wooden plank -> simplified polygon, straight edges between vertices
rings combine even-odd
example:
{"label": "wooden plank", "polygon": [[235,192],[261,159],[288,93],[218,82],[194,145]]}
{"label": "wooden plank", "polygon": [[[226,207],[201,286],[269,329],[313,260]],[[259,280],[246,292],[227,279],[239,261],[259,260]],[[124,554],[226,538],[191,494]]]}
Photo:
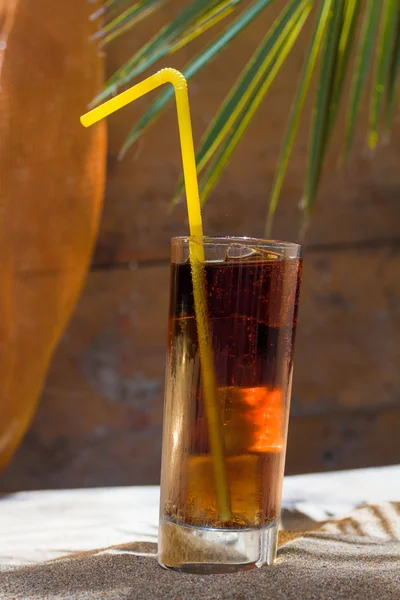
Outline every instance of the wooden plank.
{"label": "wooden plank", "polygon": [[[56,353],[34,425],[19,453],[0,483],[0,489],[6,490],[19,488],[153,483],[158,481],[160,449],[169,274],[167,266],[131,270],[99,271],[91,274],[73,320]],[[399,390],[400,287],[399,283],[400,255],[394,247],[309,254],[305,261],[292,407],[291,444],[288,457],[288,473],[303,472],[325,468],[346,468],[398,462],[400,458],[396,429],[400,423]]]}
{"label": "wooden plank", "polygon": [[[96,264],[161,259],[168,258],[170,236],[188,233],[185,207],[181,206],[168,215],[167,207],[181,169],[175,110],[172,106],[135,146],[121,162],[116,157],[128,131],[149,104],[151,99],[144,99],[109,118],[108,183],[101,233],[95,257]],[[365,140],[367,109],[365,105],[352,158],[346,171],[338,170],[339,149],[343,131],[343,115],[336,129],[325,171],[317,208],[307,238],[308,244],[343,243],[398,238],[400,172],[398,168],[400,147],[400,127],[395,123],[390,144],[380,147],[374,157],[365,152]],[[260,110],[204,212],[205,232],[210,235],[218,234],[263,236],[268,194],[271,187],[287,118],[310,32],[310,22]],[[191,83],[190,89],[195,137],[198,143],[213,114],[273,19],[284,4],[283,0],[275,3]],[[299,203],[302,195],[312,102],[311,97],[305,111],[277,216],[273,235],[279,239],[297,240],[300,224]],[[109,74],[128,57],[177,10],[168,4],[149,23],[145,22],[131,35],[125,36],[110,46],[108,54],[108,68]],[[202,39],[197,39],[190,47],[168,58],[163,64],[180,67],[202,47]],[[207,34],[207,40],[215,36],[214,31]]]}
{"label": "wooden plank", "polygon": [[[146,429],[142,432],[117,431],[97,432],[90,436],[60,436],[52,439],[37,431],[39,422],[45,420],[39,416],[32,431],[28,434],[24,443],[13,462],[0,479],[0,492],[11,492],[19,490],[125,485],[159,484],[161,449],[160,443],[161,428]],[[289,475],[334,470],[340,470],[396,464],[400,462],[398,435],[400,428],[400,407],[373,410],[345,411],[291,418],[289,432],[285,474]]]}
{"label": "wooden plank", "polygon": [[400,267],[400,254],[398,248],[389,246],[381,249],[358,249],[339,252],[324,252],[306,255],[300,309],[293,397],[293,412],[298,415],[311,410],[315,412],[339,409],[343,407],[352,408],[371,407],[397,404],[400,399],[400,350],[398,342],[400,331],[400,284],[398,275]]}
{"label": "wooden plank", "polygon": [[360,468],[367,466],[379,466],[400,463],[399,437],[400,425],[400,406],[390,408],[379,408],[375,410],[342,411],[317,415],[309,415],[302,417],[294,417],[290,420],[285,474],[295,474],[333,470],[340,470]]}

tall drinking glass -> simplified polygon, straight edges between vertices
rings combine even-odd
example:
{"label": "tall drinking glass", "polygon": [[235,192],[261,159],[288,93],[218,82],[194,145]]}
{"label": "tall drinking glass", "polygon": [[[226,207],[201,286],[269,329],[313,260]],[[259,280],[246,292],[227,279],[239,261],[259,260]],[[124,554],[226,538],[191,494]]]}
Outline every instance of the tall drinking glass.
{"label": "tall drinking glass", "polygon": [[[276,554],[293,366],[293,353],[302,265],[300,255],[301,247],[295,244],[248,238],[203,238],[205,258],[204,281],[215,381],[215,396],[222,453],[218,470],[210,439],[210,418],[204,401],[189,251],[190,237],[172,239],[171,279],[162,461],[159,545],[159,561],[162,566],[179,571],[201,573],[220,573],[272,564]],[[226,503],[223,511],[218,492],[225,488]]]}

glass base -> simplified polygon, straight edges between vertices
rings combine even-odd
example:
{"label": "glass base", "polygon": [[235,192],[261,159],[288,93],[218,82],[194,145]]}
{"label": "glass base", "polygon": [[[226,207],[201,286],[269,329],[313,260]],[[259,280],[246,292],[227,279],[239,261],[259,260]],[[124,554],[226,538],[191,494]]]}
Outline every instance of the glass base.
{"label": "glass base", "polygon": [[179,525],[161,517],[159,531],[159,551],[158,560],[160,565],[167,569],[187,573],[204,574],[215,574],[228,573],[255,568],[273,564],[276,558],[278,535],[278,523],[273,523],[265,528],[255,529],[214,529]]}

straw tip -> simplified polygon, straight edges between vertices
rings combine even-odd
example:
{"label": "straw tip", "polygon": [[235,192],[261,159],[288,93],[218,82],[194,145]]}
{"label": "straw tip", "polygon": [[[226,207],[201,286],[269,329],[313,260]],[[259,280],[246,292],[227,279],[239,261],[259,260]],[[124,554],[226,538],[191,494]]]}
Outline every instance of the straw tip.
{"label": "straw tip", "polygon": [[88,127],[92,124],[90,119],[89,119],[87,114],[80,116],[80,122],[84,127]]}

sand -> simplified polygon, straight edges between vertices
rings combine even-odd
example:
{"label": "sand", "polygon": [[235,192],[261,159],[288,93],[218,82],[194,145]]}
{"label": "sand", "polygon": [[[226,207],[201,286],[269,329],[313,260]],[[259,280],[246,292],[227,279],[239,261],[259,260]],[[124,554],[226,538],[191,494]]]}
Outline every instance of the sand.
{"label": "sand", "polygon": [[[387,521],[387,513],[378,507],[361,509],[340,522],[327,523],[312,533],[283,532],[276,566],[234,574],[201,576],[177,574],[160,569],[156,560],[156,545],[136,543],[81,554],[51,562],[0,572],[0,600],[109,600],[201,600],[205,599],[222,600],[400,600],[400,544],[398,537],[400,522],[399,506],[392,503],[391,522]],[[359,535],[346,534],[350,524]],[[366,531],[371,532],[373,537],[364,535]]]}

